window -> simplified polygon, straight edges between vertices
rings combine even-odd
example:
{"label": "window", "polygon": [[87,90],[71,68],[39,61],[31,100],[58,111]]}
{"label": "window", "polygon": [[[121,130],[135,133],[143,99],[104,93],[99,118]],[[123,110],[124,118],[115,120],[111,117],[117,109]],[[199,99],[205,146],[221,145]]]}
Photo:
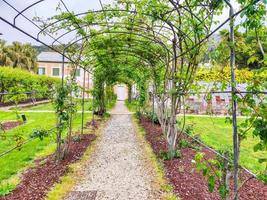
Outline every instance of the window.
{"label": "window", "polygon": [[45,75],[45,68],[43,67],[39,67],[38,70],[38,75]]}
{"label": "window", "polygon": [[60,74],[60,69],[58,68],[53,68],[52,75],[55,76],[59,76]]}
{"label": "window", "polygon": [[75,75],[76,77],[80,77],[80,69],[76,69]]}

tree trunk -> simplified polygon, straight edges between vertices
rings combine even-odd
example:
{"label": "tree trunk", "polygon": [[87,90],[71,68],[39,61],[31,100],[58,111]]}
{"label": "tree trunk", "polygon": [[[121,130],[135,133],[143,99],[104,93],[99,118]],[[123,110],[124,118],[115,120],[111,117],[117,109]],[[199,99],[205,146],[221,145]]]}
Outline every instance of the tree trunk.
{"label": "tree trunk", "polygon": [[255,27],[255,33],[256,37],[260,50],[263,57],[264,58],[265,57],[265,53],[263,48],[262,45],[262,44],[259,37],[257,29]]}
{"label": "tree trunk", "polygon": [[132,101],[132,85],[129,84],[128,87],[128,102],[131,103]]}

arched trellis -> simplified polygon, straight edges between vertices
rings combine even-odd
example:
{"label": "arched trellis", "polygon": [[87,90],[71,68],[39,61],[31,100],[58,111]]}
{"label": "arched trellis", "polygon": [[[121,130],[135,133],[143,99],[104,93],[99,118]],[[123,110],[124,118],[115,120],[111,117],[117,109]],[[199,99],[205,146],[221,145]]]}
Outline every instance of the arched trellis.
{"label": "arched trellis", "polygon": [[[18,13],[13,19],[13,23],[0,16],[0,20],[8,24],[19,31],[30,37],[36,41],[42,44],[59,53],[63,56],[63,69],[64,67],[64,59],[66,58],[70,60],[73,64],[78,63],[72,57],[67,54],[66,50],[66,46],[63,51],[60,50],[54,47],[54,45],[57,41],[57,43],[63,45],[59,40],[59,39],[75,30],[67,32],[56,38],[49,33],[46,29],[48,29],[50,25],[54,25],[52,22],[49,26],[42,28],[26,16],[24,13],[28,10],[41,3],[45,2],[45,0],[36,1],[21,11],[19,11],[12,5],[5,0],[2,0]],[[228,22],[230,22],[230,38],[233,43],[234,41],[234,34],[233,30],[234,26],[234,17],[238,15],[249,6],[243,8],[234,14],[233,8],[228,0],[224,0],[230,9],[229,18],[227,19],[217,27],[198,42],[188,49],[187,51],[175,56],[174,60],[175,59],[184,55],[198,47],[224,25]],[[18,17],[21,16],[31,23],[40,30],[36,35],[32,35],[18,26],[16,22]],[[235,55],[234,48],[231,48],[231,63],[230,61],[231,69],[232,95],[235,95],[237,92],[235,86],[235,81],[234,64]],[[174,1],[170,0],[174,8],[165,13],[164,15],[171,14],[175,11],[179,13],[179,9],[182,9],[189,14],[194,15],[191,10],[191,6],[183,6],[179,4],[177,5]],[[237,144],[237,136],[236,113],[236,108],[237,104],[235,100],[233,100],[233,133],[234,146],[238,145]],[[100,12],[125,12],[135,14],[137,11],[119,10],[109,10],[104,8],[100,0],[102,10],[96,11],[90,11],[95,13]],[[175,31],[182,32],[179,28],[169,21],[164,19],[164,16],[160,20],[162,21],[163,25],[160,29],[159,33],[163,28],[164,24],[169,24]],[[48,44],[40,39],[40,34],[44,33],[53,39],[53,44]],[[72,45],[76,44],[86,39],[90,38],[90,35],[85,37],[74,41]],[[207,9],[208,5],[199,4],[194,7],[200,7],[203,9]],[[64,5],[65,9],[69,12],[63,0],[59,1]],[[88,12],[78,14],[75,16],[80,16],[88,14]],[[135,34],[131,31],[127,32],[123,32],[122,34]],[[259,2],[259,0],[255,0],[250,4],[255,4]],[[235,181],[235,191],[237,191],[237,181]],[[141,14],[152,17],[154,17],[146,13],[141,13]],[[80,67],[86,70],[88,70],[86,67],[81,65]],[[235,166],[235,177],[238,169]],[[199,20],[199,25],[205,22],[200,20]],[[187,37],[190,32],[186,34],[181,34]],[[108,27],[111,25],[107,22],[106,26]],[[111,32],[106,32],[107,34],[111,34]],[[159,36],[163,34],[158,33]],[[149,36],[147,39],[151,39]],[[82,26],[78,28],[83,28]],[[212,11],[209,13],[212,14]],[[234,160],[237,162],[237,159]],[[198,16],[192,16],[197,17]]]}

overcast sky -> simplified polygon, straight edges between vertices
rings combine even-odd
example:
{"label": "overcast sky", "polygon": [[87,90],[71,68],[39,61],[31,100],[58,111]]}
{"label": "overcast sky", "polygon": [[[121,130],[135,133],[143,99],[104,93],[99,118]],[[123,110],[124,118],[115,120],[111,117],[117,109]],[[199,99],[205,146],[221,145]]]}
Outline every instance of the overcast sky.
{"label": "overcast sky", "polygon": [[[45,18],[50,17],[56,14],[56,8],[58,4],[59,0],[45,0],[45,1],[32,8],[24,13],[24,15],[31,19],[35,16],[41,17]],[[26,36],[0,20],[0,32],[4,35],[0,35],[0,39],[6,40],[9,44],[14,41],[27,42],[34,44],[39,44],[27,36]],[[98,10],[102,8],[100,5],[99,0],[64,0],[64,1],[68,8],[76,13],[84,12],[90,9]],[[13,19],[16,15],[16,11],[15,11],[4,3],[3,0],[0,0],[0,16],[6,19],[11,22],[13,22]],[[32,34],[36,33],[38,30],[34,25],[29,22],[22,17],[16,19],[16,24],[24,30]],[[20,11],[37,0],[5,0],[9,3],[15,7]],[[216,18],[222,22],[228,17],[228,10],[225,10],[221,16]],[[52,41],[52,38],[50,41],[49,37],[42,36],[40,39],[44,40],[46,42]],[[113,0],[102,0],[103,4],[112,3]],[[239,10],[237,4],[232,0],[234,4],[235,10]]]}

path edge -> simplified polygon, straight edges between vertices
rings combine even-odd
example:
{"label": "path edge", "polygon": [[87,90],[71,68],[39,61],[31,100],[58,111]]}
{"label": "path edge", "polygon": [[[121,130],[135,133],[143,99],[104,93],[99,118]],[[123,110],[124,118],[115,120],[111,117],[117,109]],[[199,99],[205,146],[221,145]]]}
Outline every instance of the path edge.
{"label": "path edge", "polygon": [[76,185],[82,178],[81,173],[88,162],[90,161],[91,157],[94,153],[100,140],[101,140],[103,131],[107,124],[110,118],[110,115],[108,118],[104,118],[99,127],[95,132],[92,133],[96,135],[96,138],[88,147],[84,153],[80,160],[68,166],[68,171],[65,175],[60,178],[59,182],[55,184],[52,188],[47,194],[45,200],[62,200],[67,197],[67,196],[73,189]]}
{"label": "path edge", "polygon": [[133,114],[132,116],[131,114],[131,121],[133,122],[134,130],[140,145],[147,160],[154,172],[153,177],[154,179],[152,187],[157,189],[158,188],[160,192],[160,199],[163,200],[180,200],[180,198],[179,198],[174,194],[172,185],[168,183],[167,179],[165,178],[165,174],[163,164],[157,157],[153,151],[152,147],[151,146],[146,139],[145,136],[146,133],[145,130],[140,124],[137,117]]}

